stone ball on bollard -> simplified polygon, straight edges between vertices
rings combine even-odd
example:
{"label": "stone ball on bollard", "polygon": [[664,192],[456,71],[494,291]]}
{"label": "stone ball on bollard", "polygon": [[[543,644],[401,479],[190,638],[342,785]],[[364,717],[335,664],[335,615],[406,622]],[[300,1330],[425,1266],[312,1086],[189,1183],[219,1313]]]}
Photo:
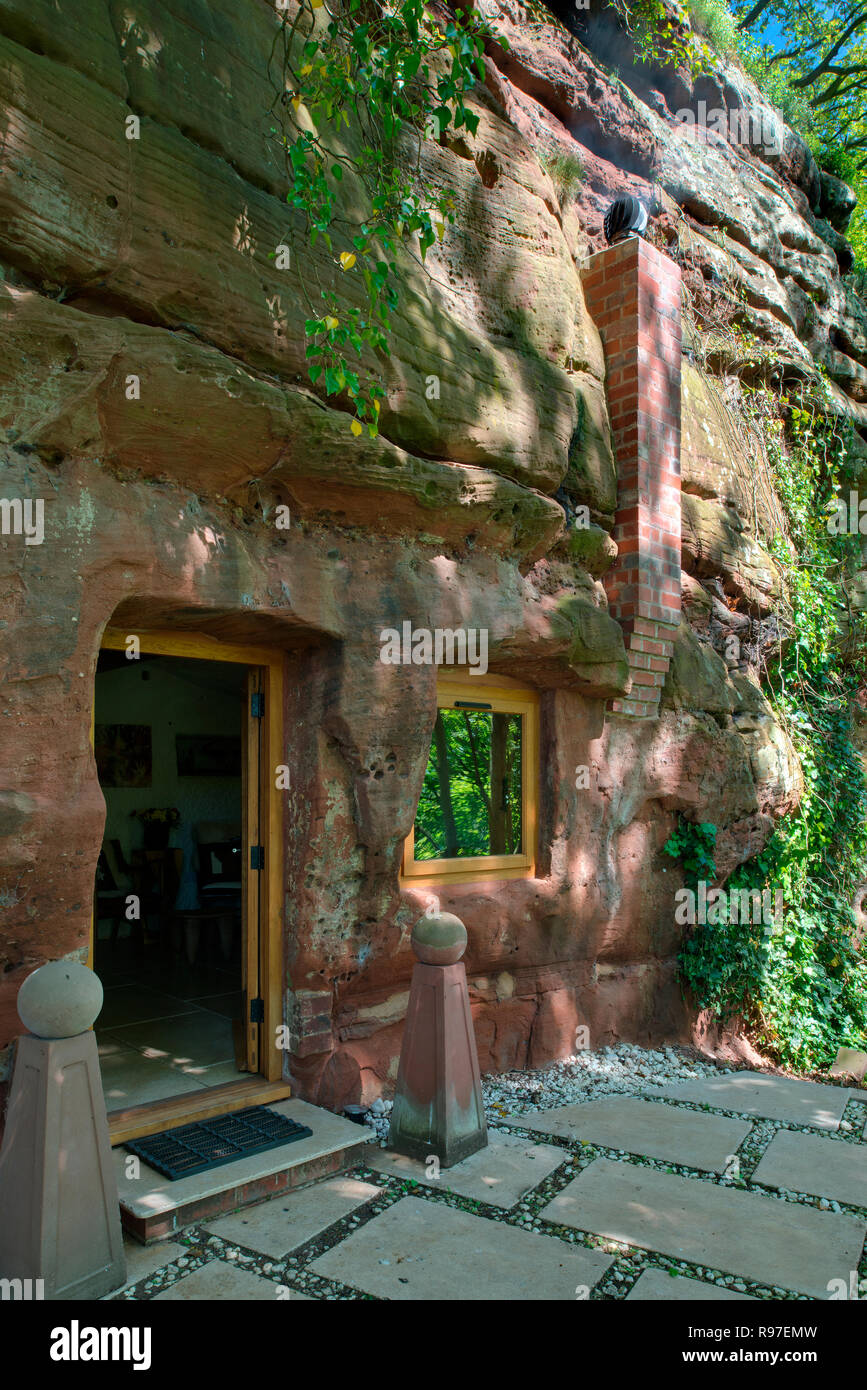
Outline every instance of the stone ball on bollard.
{"label": "stone ball on bollard", "polygon": [[418,960],[425,964],[444,966],[456,963],[463,956],[467,943],[467,931],[462,921],[451,912],[427,913],[415,924],[411,936],[411,942]]}
{"label": "stone ball on bollard", "polygon": [[43,1039],[57,1039],[71,1037],[87,1031],[100,1013],[103,1003],[103,986],[97,974],[78,962],[57,961],[43,965],[26,978],[17,995],[17,1009],[22,1022],[28,1031]]}

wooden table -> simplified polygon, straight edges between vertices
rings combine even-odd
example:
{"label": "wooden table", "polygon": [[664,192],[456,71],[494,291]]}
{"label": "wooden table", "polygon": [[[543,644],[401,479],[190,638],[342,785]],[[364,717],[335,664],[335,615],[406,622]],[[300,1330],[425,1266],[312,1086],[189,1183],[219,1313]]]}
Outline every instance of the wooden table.
{"label": "wooden table", "polygon": [[190,966],[195,963],[199,947],[202,926],[215,925],[219,933],[223,958],[228,961],[231,959],[234,931],[237,920],[237,913],[232,909],[208,907],[188,910],[177,910],[173,915],[173,920],[183,927],[186,957]]}

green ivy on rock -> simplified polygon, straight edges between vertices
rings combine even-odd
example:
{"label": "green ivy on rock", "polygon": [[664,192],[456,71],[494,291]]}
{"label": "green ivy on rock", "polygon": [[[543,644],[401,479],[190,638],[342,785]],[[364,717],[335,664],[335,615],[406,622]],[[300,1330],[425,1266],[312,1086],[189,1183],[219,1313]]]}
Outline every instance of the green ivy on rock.
{"label": "green ivy on rock", "polygon": [[[799,810],[780,820],[764,851],[741,866],[728,880],[728,889],[781,890],[784,910],[771,929],[762,924],[699,925],[687,932],[679,958],[682,979],[698,1008],[710,1010],[722,1022],[744,1016],[758,1047],[783,1063],[802,1070],[829,1066],[841,1045],[863,1049],[867,1043],[867,959],[855,942],[851,904],[856,886],[867,876],[867,788],[863,764],[852,740],[851,708],[865,677],[867,649],[864,615],[849,615],[841,601],[841,579],[854,556],[858,538],[834,535],[828,530],[828,503],[846,489],[840,475],[847,462],[848,434],[821,399],[803,392],[780,398],[761,388],[752,394],[749,411],[762,428],[775,486],[788,518],[789,535],[774,538],[771,548],[783,574],[790,609],[778,655],[765,674],[766,693],[800,760],[804,786]],[[682,821],[665,850],[684,864],[686,884],[714,880],[715,827]]]}

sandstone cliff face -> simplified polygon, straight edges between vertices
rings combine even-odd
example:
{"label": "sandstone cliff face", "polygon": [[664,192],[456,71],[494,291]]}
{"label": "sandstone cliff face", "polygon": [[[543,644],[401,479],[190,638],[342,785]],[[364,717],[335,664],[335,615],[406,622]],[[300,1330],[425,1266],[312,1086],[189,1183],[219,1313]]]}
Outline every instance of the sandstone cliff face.
{"label": "sandstone cliff face", "polygon": [[[602,589],[618,492],[601,342],[584,304],[579,273],[612,195],[628,189],[655,206],[654,234],[741,316],[785,372],[830,372],[840,410],[867,427],[867,318],[843,278],[842,200],[785,128],[775,162],[720,141],[699,145],[676,131],[672,111],[701,92],[629,89],[563,27],[509,0],[489,8],[511,47],[490,50],[475,137],[425,151],[438,177],[458,191],[458,218],[423,272],[408,258],[379,439],[354,440],[346,413],[319,397],[304,375],[305,265],[277,271],[272,254],[288,226],[282,171],[269,136],[275,11],[265,3],[89,0],[60,10],[49,0],[0,0],[0,437],[3,496],[46,499],[43,546],[3,536],[0,761],[0,1049],[18,1032],[13,999],[24,976],[43,960],[85,953],[104,810],[89,740],[95,665],[104,626],[185,628],[287,651],[286,955],[287,1018],[318,998],[330,1023],[289,1066],[303,1093],[331,1104],[370,1098],[393,1080],[412,959],[408,935],[426,897],[398,887],[399,852],[413,821],[435,717],[435,671],[378,663],[382,626],[489,627],[491,667],[543,690],[539,865],[536,879],[440,891],[469,927],[468,966],[483,1068],[532,1065],[571,1051],[576,1024],[589,1023],[592,1040],[686,1038],[692,1024],[675,977],[674,874],[659,853],[679,812],[716,821],[724,872],[757,851],[800,793],[793,753],[747,670],[729,670],[721,655],[733,624],[759,641],[781,591],[766,544],[780,511],[755,449],[732,422],[723,385],[690,350],[683,375],[683,559],[686,615],[658,721],[605,720],[605,701],[626,689],[625,646]],[[554,151],[579,156],[585,175],[568,197],[546,172]],[[726,105],[760,103],[742,77],[722,69],[715,80]],[[595,528],[577,541],[554,494],[589,508]],[[274,528],[276,504],[290,504],[292,529]],[[591,790],[575,790],[576,766],[591,768]],[[124,395],[130,373],[141,380],[140,401]],[[125,138],[128,115],[140,117],[140,139]]]}

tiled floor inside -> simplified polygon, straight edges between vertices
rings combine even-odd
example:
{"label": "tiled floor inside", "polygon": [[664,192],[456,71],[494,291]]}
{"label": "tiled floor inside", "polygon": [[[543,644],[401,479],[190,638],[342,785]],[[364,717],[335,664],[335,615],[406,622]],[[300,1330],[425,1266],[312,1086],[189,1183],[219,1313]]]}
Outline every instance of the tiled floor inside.
{"label": "tiled floor inside", "polygon": [[114,943],[102,939],[98,946],[98,972],[104,984],[105,1001],[95,1027],[108,1112],[238,1080],[241,1074],[236,1067],[232,1020],[241,1016],[242,996],[238,985],[240,969],[237,963],[203,955],[192,967],[183,955],[165,949],[157,940],[141,943],[122,937]]}

